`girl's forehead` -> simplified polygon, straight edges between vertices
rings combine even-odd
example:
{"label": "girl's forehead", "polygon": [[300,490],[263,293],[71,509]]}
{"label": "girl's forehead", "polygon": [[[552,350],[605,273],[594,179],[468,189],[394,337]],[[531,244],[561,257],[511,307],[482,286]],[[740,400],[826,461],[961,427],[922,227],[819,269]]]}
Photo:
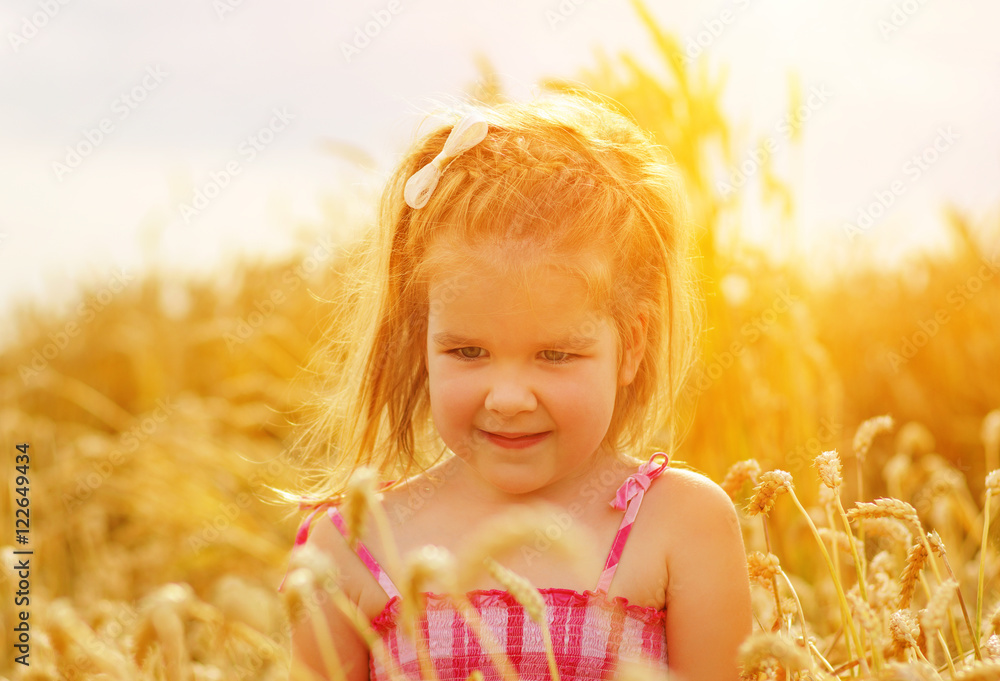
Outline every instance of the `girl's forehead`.
{"label": "girl's forehead", "polygon": [[481,242],[476,244],[464,243],[453,238],[437,239],[428,249],[423,260],[423,277],[428,286],[428,293],[462,289],[475,280],[490,280],[509,289],[530,291],[544,285],[557,283],[563,288],[576,286],[590,299],[600,280],[607,278],[607,268],[604,260],[593,253],[567,251],[524,239],[506,240],[500,243]]}
{"label": "girl's forehead", "polygon": [[527,277],[525,286],[512,286],[509,280],[495,273],[484,276],[460,275],[445,280],[433,289],[430,299],[428,323],[429,340],[440,345],[513,346],[590,347],[593,343],[609,338],[613,325],[606,315],[588,303],[585,283],[578,277],[555,271],[543,271]]}
{"label": "girl's forehead", "polygon": [[465,303],[490,308],[530,308],[548,303],[586,305],[589,301],[587,282],[582,276],[550,265],[541,265],[513,270],[498,267],[485,263],[477,265],[470,263],[458,268],[438,273],[429,280],[428,299],[439,307],[443,304],[453,303]]}
{"label": "girl's forehead", "polygon": [[506,323],[520,314],[522,323],[538,328],[560,326],[579,326],[584,321],[606,316],[610,308],[610,273],[605,260],[592,249],[555,248],[530,238],[483,239],[463,240],[453,231],[442,234],[427,250],[421,268],[432,323],[471,324],[493,317],[493,323]]}
{"label": "girl's forehead", "polygon": [[432,273],[427,291],[429,301],[434,305],[457,303],[479,306],[484,309],[506,309],[513,311],[558,305],[576,308],[592,307],[594,302],[591,284],[585,274],[574,267],[554,262],[542,261],[512,265],[486,261],[471,261]]}
{"label": "girl's forehead", "polygon": [[524,276],[511,277],[507,271],[490,266],[472,267],[438,278],[429,291],[429,330],[435,339],[444,344],[460,344],[459,339],[497,342],[501,339],[521,339],[526,342],[557,343],[561,346],[603,336],[613,325],[604,312],[591,303],[587,284],[583,276],[555,265],[539,265],[518,273]]}

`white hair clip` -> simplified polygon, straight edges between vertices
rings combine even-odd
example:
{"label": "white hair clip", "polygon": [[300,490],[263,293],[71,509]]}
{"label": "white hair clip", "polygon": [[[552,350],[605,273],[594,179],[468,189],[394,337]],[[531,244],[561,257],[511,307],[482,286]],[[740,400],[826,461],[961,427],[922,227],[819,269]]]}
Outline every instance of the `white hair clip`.
{"label": "white hair clip", "polygon": [[422,208],[428,201],[444,171],[452,160],[480,142],[486,137],[489,127],[484,118],[477,112],[471,112],[455,124],[444,145],[443,149],[433,160],[410,177],[404,187],[404,198],[408,206],[414,209]]}

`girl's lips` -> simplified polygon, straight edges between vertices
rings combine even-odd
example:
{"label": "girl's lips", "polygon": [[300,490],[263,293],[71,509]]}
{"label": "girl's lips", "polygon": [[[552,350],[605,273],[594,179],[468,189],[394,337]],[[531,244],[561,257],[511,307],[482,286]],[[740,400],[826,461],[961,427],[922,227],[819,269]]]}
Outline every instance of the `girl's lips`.
{"label": "girl's lips", "polygon": [[542,441],[549,435],[551,431],[526,435],[521,435],[517,436],[492,433],[486,431],[482,431],[488,440],[501,447],[512,449],[521,449],[529,447]]}

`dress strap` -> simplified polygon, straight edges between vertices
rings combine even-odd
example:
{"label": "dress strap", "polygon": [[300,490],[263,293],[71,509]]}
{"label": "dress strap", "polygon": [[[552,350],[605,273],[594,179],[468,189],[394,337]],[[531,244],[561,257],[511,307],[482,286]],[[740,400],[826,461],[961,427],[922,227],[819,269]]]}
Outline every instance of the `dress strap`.
{"label": "dress strap", "polygon": [[[307,541],[313,519],[319,512],[324,510],[338,531],[347,539],[349,534],[346,522],[337,507],[333,505],[315,508],[303,521],[297,530],[294,549],[298,548]],[[386,572],[373,556],[369,550],[362,542],[358,541],[355,551],[358,556],[372,575],[390,598],[401,597],[400,592],[391,580]],[[279,592],[284,584],[284,579],[279,588]]]}
{"label": "dress strap", "polygon": [[[597,587],[596,591],[606,594],[609,589],[626,542],[630,533],[646,490],[654,479],[665,471],[669,463],[669,456],[662,452],[657,452],[621,485],[617,491],[615,498],[610,504],[613,508],[626,511],[616,534]],[[657,463],[657,457],[663,457],[662,462]]]}
{"label": "dress strap", "polygon": [[[401,598],[400,592],[391,580],[387,573],[372,555],[368,549],[362,542],[358,541],[356,547],[356,553],[382,588],[390,598],[397,597]],[[343,536],[347,539],[349,535],[349,531],[342,515],[337,508],[330,506],[327,513],[333,523]]]}

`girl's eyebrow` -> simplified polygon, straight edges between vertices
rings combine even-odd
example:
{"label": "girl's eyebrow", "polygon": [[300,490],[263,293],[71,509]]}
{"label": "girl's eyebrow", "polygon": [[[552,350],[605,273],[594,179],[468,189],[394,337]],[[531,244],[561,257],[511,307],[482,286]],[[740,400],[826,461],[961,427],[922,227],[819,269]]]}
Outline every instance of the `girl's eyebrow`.
{"label": "girl's eyebrow", "polygon": [[[578,335],[574,334],[547,342],[541,345],[547,348],[563,348],[567,350],[582,350],[588,348],[597,342],[597,337]],[[464,346],[481,347],[485,344],[481,339],[469,338],[449,332],[438,332],[432,336],[434,343],[443,347],[451,347]]]}

